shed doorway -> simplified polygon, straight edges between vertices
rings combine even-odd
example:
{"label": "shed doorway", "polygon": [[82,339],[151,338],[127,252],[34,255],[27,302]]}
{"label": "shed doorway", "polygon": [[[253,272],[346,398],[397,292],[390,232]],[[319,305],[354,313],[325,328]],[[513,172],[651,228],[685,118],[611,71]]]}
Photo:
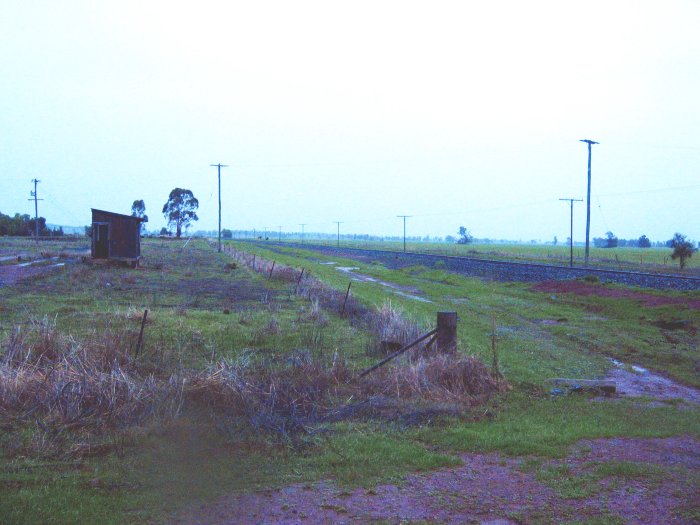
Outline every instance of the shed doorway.
{"label": "shed doorway", "polygon": [[93,223],[94,243],[95,243],[94,256],[96,258],[109,258],[110,255],[109,250],[109,223]]}

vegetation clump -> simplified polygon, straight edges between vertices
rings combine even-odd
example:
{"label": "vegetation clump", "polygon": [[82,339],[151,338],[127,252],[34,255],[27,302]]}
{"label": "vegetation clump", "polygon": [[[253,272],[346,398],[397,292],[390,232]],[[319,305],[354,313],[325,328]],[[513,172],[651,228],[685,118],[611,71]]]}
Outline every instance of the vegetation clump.
{"label": "vegetation clump", "polygon": [[686,236],[679,233],[675,233],[673,238],[670,240],[670,244],[673,250],[671,257],[674,260],[679,259],[679,266],[682,271],[685,267],[687,262],[697,250],[691,241],[687,240]]}

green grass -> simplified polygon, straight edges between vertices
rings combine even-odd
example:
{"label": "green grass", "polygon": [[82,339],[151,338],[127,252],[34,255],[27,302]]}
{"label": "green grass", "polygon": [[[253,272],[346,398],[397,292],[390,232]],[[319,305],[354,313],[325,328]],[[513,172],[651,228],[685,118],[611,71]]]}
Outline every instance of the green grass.
{"label": "green grass", "polygon": [[460,460],[450,455],[428,450],[422,443],[403,437],[399,434],[379,432],[375,429],[362,425],[351,425],[338,428],[340,433],[325,442],[321,453],[302,458],[297,465],[312,479],[330,476],[341,484],[347,486],[363,486],[368,487],[378,483],[396,482],[406,472],[421,471],[462,464]]}
{"label": "green grass", "polygon": [[[691,327],[700,327],[700,311],[676,306],[643,307],[634,299],[544,293],[533,291],[531,284],[487,282],[419,265],[392,271],[379,264],[370,264],[296,248],[267,247],[257,244],[239,243],[242,248],[277,262],[305,269],[340,290],[347,289],[348,276],[331,265],[320,263],[334,261],[339,266],[357,266],[357,272],[385,281],[417,290],[433,303],[423,303],[396,294],[389,288],[366,282],[352,282],[352,294],[366,305],[380,305],[389,299],[426,328],[435,326],[435,312],[439,310],[455,310],[460,317],[459,340],[464,351],[475,354],[487,362],[491,361],[491,330],[495,323],[500,364],[509,381],[541,385],[545,379],[553,377],[597,378],[603,375],[611,363],[604,357],[610,357],[658,371],[686,384],[700,386],[700,359],[697,351],[700,340],[694,331],[663,330],[653,323],[665,319],[685,319]],[[664,292],[665,296],[700,298],[699,292]],[[546,324],[542,322],[564,320],[560,323]],[[652,295],[661,293],[644,290]]]}
{"label": "green grass", "polygon": [[418,432],[417,437],[430,444],[456,451],[499,452],[513,456],[532,455],[555,458],[564,457],[568,452],[570,446],[583,439],[622,437],[657,438],[688,434],[700,437],[700,410],[690,407],[645,407],[630,400],[613,403],[595,402],[579,397],[555,398],[535,398],[515,394],[495,412],[494,417],[480,421],[464,423],[456,422],[450,426],[425,429]]}
{"label": "green grass", "polygon": [[[137,428],[117,454],[63,465],[38,458],[0,457],[0,521],[8,523],[137,523],[168,520],[177,509],[229,493],[329,478],[349,487],[399,481],[405,473],[458,465],[457,453],[465,450],[561,459],[578,440],[611,437],[662,437],[685,434],[700,436],[699,410],[681,403],[657,408],[633,401],[593,402],[584,397],[548,397],[544,384],[546,378],[561,376],[588,378],[600,377],[609,365],[606,355],[641,365],[698,386],[698,336],[688,331],[666,331],[653,324],[656,320],[681,317],[700,327],[700,313],[673,307],[643,308],[635,300],[544,294],[523,283],[488,283],[447,272],[443,268],[418,266],[396,270],[299,249],[234,243],[260,256],[307,271],[344,293],[349,277],[322,261],[360,268],[358,272],[413,289],[433,303],[416,302],[374,282],[353,282],[351,294],[363,304],[373,308],[389,300],[426,329],[433,328],[436,310],[458,311],[460,349],[491,363],[491,333],[494,326],[500,367],[515,391],[477,409],[466,420],[450,420],[439,426],[398,431],[386,425],[332,424],[298,450],[282,447],[264,438],[226,435],[216,431],[216,423],[192,405],[175,425]],[[143,241],[146,265],[138,270],[107,266],[68,265],[63,272],[0,289],[0,338],[17,325],[46,317],[63,332],[80,339],[93,331],[120,330],[135,342],[143,309],[149,308],[143,363],[165,363],[172,367],[201,367],[217,359],[234,359],[244,354],[272,360],[304,348],[328,360],[337,350],[359,368],[372,361],[366,353],[371,337],[360,325],[324,311],[325,321],[311,319],[309,302],[293,294],[293,286],[243,268],[225,269],[231,259],[202,241]],[[581,497],[604,476],[650,478],[657,474],[636,464],[613,463],[590,467],[587,482],[571,481],[564,495]],[[0,241],[0,254],[12,252],[10,240]],[[529,468],[539,470],[543,460],[536,459]],[[565,319],[550,325],[541,321]]]}

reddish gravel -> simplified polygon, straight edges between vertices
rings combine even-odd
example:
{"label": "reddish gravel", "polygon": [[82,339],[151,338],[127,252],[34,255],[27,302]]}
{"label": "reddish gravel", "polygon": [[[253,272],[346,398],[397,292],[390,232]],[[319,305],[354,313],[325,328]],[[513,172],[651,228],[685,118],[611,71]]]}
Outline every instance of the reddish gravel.
{"label": "reddish gravel", "polygon": [[496,524],[555,523],[615,516],[627,523],[656,525],[662,523],[691,524],[700,506],[700,488],[697,481],[700,470],[700,442],[688,437],[676,437],[665,439],[615,439],[580,442],[567,459],[549,462],[548,466],[566,464],[575,477],[589,473],[596,466],[590,462],[625,461],[652,465],[662,469],[662,477],[618,477],[592,481],[597,491],[594,495],[578,499],[564,499],[554,489],[537,481],[534,472],[523,472],[522,459],[502,457],[496,454],[465,454],[461,456],[464,463],[461,467],[407,476],[400,485],[383,485],[370,489],[343,490],[329,481],[310,485],[295,485],[281,489],[229,496],[215,503],[192,508],[172,521],[179,524],[268,524],[332,523],[337,524],[364,523],[410,523],[418,521],[455,524],[459,523]]}
{"label": "reddish gravel", "polygon": [[549,293],[570,293],[582,296],[594,296],[614,298],[621,298],[637,300],[641,302],[643,306],[652,307],[668,305],[679,305],[686,306],[693,309],[700,310],[700,300],[683,297],[661,295],[646,293],[634,290],[607,287],[602,285],[578,281],[573,281],[547,281],[539,283],[533,286],[532,289],[537,291]]}

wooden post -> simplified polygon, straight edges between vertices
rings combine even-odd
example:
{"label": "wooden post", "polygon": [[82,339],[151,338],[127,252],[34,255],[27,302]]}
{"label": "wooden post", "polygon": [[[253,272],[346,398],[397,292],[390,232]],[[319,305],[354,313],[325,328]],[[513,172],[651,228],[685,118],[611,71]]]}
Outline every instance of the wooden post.
{"label": "wooden post", "polygon": [[256,271],[256,254],[253,254],[253,260],[252,265],[253,271]]}
{"label": "wooden post", "polygon": [[272,267],[269,274],[269,278],[271,278],[272,277],[275,266],[276,261],[273,261]]}
{"label": "wooden post", "polygon": [[455,351],[457,347],[457,312],[437,312],[437,335],[436,333],[437,351],[445,353]]}

